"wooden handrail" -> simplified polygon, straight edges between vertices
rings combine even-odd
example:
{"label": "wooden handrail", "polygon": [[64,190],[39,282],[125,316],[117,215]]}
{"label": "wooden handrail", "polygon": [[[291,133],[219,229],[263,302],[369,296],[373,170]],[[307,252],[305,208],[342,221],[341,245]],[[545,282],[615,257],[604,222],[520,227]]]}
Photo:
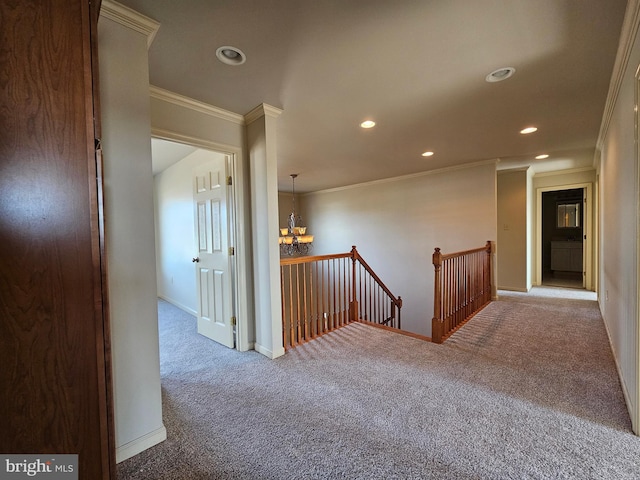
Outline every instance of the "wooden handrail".
{"label": "wooden handrail", "polygon": [[280,258],[280,266],[288,265],[292,265],[306,263],[313,263],[319,261],[329,260],[343,258],[352,258],[353,254],[351,251],[346,253],[336,254],[321,255],[317,256],[306,256],[296,257]]}
{"label": "wooden handrail", "polygon": [[283,327],[283,337],[285,349],[291,348],[318,336],[355,321],[365,321],[400,328],[402,298],[395,296],[360,255],[354,245],[350,252],[337,254],[284,258],[280,260]]}
{"label": "wooden handrail", "polygon": [[402,306],[402,300],[400,296],[396,298],[390,290],[382,281],[379,277],[362,257],[358,253],[355,246],[352,246],[352,250],[351,254],[353,255],[354,263],[357,259],[365,269],[375,280],[385,292],[391,298],[394,303],[400,307]]}
{"label": "wooden handrail", "polygon": [[[442,261],[467,255],[475,253],[488,251],[490,254],[491,244],[489,240],[486,245],[482,247],[477,248],[464,251],[447,254],[441,254],[441,259]],[[434,249],[439,252],[441,250],[438,248]]]}
{"label": "wooden handrail", "polygon": [[436,248],[433,255],[433,263],[435,272],[434,289],[434,316],[432,322],[432,342],[441,343],[491,301],[491,243],[489,240],[484,247],[442,255],[440,248]]}

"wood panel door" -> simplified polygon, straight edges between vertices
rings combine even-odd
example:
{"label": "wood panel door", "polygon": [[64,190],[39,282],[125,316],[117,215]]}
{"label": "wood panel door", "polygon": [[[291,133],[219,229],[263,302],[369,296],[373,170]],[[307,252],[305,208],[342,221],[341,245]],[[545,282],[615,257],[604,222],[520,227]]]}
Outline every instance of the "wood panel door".
{"label": "wood panel door", "polygon": [[196,262],[196,278],[198,298],[197,332],[230,348],[234,348],[234,327],[232,321],[232,286],[229,259],[229,228],[227,206],[226,157],[221,156],[215,160],[210,161],[194,170],[194,197],[197,257]]}
{"label": "wood panel door", "polygon": [[108,332],[102,292],[103,262],[99,209],[99,177],[96,164],[94,88],[95,28],[99,3],[86,0],[25,0],[0,2],[0,420],[0,452],[20,454],[79,454],[79,479],[114,479],[112,421],[110,417]]}

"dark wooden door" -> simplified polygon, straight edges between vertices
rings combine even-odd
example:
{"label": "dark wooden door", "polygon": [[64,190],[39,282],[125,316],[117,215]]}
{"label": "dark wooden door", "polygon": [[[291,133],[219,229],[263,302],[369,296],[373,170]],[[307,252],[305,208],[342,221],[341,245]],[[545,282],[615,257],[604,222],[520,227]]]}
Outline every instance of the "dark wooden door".
{"label": "dark wooden door", "polygon": [[79,454],[79,479],[113,478],[113,439],[110,415],[108,333],[102,295],[102,255],[94,137],[94,80],[92,38],[97,17],[95,3],[91,8],[89,0],[1,0],[0,8],[0,453]]}

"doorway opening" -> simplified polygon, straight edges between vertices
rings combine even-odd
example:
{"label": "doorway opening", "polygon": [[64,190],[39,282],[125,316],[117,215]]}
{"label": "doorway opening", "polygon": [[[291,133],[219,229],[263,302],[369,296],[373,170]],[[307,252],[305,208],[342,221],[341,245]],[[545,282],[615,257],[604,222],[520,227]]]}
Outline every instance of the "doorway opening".
{"label": "doorway opening", "polygon": [[230,250],[235,243],[235,206],[231,176],[234,165],[235,154],[223,153],[204,146],[187,144],[164,139],[152,138],[152,156],[154,183],[157,288],[159,297],[198,318],[198,332],[230,348],[235,348],[238,344],[236,294],[236,261]]}
{"label": "doorway opening", "polygon": [[[582,288],[591,291],[595,290],[593,280],[595,274],[593,270],[594,260],[593,236],[594,230],[593,201],[593,182],[566,184],[549,187],[536,188],[536,210],[535,253],[533,285],[543,285],[543,271],[545,282],[554,282],[561,287]],[[552,266],[552,241],[563,242],[553,245],[560,248],[573,248],[568,252],[555,253],[555,260]],[[557,197],[551,196],[545,214],[543,207],[543,194],[556,192]],[[580,267],[580,256],[582,256],[582,280],[578,278]],[[545,229],[545,241],[543,242],[543,223],[549,225]],[[581,199],[578,200],[577,192],[581,192]]]}
{"label": "doorway opening", "polygon": [[583,188],[542,192],[542,258],[542,285],[570,288],[584,288],[584,230],[585,204]]}

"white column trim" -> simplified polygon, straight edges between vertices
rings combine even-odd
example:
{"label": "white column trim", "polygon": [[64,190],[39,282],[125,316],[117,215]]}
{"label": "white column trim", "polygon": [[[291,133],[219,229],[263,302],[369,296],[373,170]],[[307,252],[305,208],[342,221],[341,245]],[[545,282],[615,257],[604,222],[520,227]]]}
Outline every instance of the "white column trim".
{"label": "white column trim", "polygon": [[270,116],[268,117],[278,118],[282,114],[283,110],[264,103],[259,105],[245,115],[244,114],[244,119],[247,125],[264,116]]}
{"label": "white column trim", "polygon": [[139,13],[132,9],[112,0],[103,0],[101,6],[100,13],[100,17],[107,18],[126,27],[143,34],[147,36],[147,48],[150,47],[160,26],[160,23]]}
{"label": "white column trim", "polygon": [[119,463],[140,453],[166,440],[167,438],[167,432],[165,426],[163,426],[145,435],[123,445],[116,449],[116,463]]}

